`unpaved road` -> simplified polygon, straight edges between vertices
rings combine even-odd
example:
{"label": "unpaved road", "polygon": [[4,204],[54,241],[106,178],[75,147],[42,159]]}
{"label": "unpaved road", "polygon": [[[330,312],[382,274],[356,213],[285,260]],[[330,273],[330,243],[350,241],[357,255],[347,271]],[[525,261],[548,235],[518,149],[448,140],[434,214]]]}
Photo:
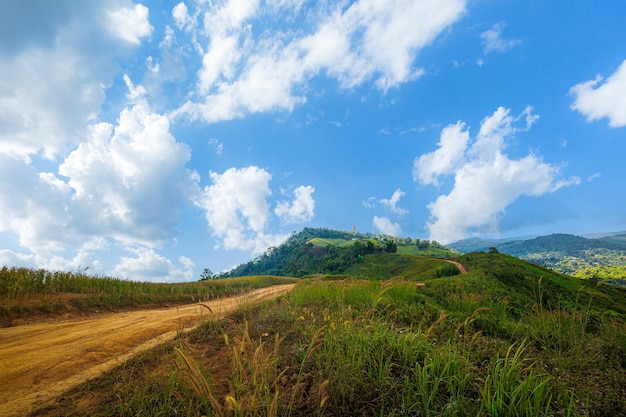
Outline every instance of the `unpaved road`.
{"label": "unpaved road", "polygon": [[291,290],[295,284],[286,284],[255,290],[246,294],[202,303],[213,311],[197,304],[165,309],[156,309],[108,314],[92,319],[51,324],[33,324],[0,329],[0,416],[23,416],[54,400],[69,389],[96,377],[122,363],[136,354],[175,337],[183,329],[188,329],[199,323],[202,318],[221,318],[239,307],[278,296]]}
{"label": "unpaved road", "polygon": [[459,270],[459,271],[462,275],[468,273],[467,269],[461,264],[458,262],[450,260],[447,260],[445,261],[455,265]]}

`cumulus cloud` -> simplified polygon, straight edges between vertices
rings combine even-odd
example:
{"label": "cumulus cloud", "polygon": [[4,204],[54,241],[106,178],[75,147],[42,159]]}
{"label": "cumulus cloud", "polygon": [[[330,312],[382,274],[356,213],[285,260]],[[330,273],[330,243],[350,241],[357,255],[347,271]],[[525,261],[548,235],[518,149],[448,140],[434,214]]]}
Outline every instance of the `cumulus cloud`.
{"label": "cumulus cloud", "polygon": [[204,210],[208,225],[213,235],[220,239],[222,247],[228,250],[241,250],[262,253],[268,246],[274,246],[287,237],[268,234],[264,231],[270,218],[270,209],[267,199],[271,194],[269,186],[271,175],[266,171],[255,166],[250,166],[241,169],[233,168],[228,169],[222,174],[211,172],[210,176],[212,184],[204,189],[203,195],[198,204]]}
{"label": "cumulus cloud", "polygon": [[182,282],[195,280],[193,269],[195,265],[191,259],[183,256],[179,257],[179,266],[174,265],[172,261],[150,249],[141,247],[129,250],[136,256],[132,257],[122,257],[121,261],[116,266],[113,272],[118,277],[135,281],[156,282]]}
{"label": "cumulus cloud", "polygon": [[175,235],[180,205],[194,201],[198,192],[197,174],[185,168],[190,158],[190,150],[187,145],[176,141],[169,131],[169,121],[165,116],[151,112],[143,94],[145,90],[141,86],[135,87],[126,76],[129,91],[128,100],[132,104],[121,112],[117,124],[100,123],[92,126],[90,137],[71,152],[59,168],[59,173],[68,179],[67,183],[73,191],[70,209],[73,215],[73,226],[81,230],[88,230],[91,234],[105,235],[128,244],[139,243],[154,247]]}
{"label": "cumulus cloud", "polygon": [[388,217],[382,217],[374,216],[372,224],[374,228],[377,233],[384,234],[392,236],[399,236],[403,233],[399,225],[399,224],[392,222]]}
{"label": "cumulus cloud", "polygon": [[29,268],[36,269],[41,266],[36,262],[34,254],[27,254],[19,253],[6,249],[2,249],[0,252],[0,265],[5,266],[11,266]]}
{"label": "cumulus cloud", "polygon": [[421,156],[416,160],[413,175],[414,180],[426,184],[430,184],[439,185],[438,178],[442,175],[448,174],[454,171],[462,161],[470,138],[469,131],[465,130],[465,124],[461,122],[457,122],[456,124],[445,127],[442,131],[438,145],[440,147],[435,151]]}
{"label": "cumulus cloud", "polygon": [[480,34],[483,41],[484,53],[487,54],[494,52],[502,53],[522,43],[522,41],[518,39],[504,39],[502,36],[502,32],[506,24],[502,22],[496,24],[490,29]]}
{"label": "cumulus cloud", "polygon": [[313,195],[315,188],[311,186],[300,186],[294,190],[294,198],[292,202],[284,201],[278,203],[275,209],[275,214],[280,217],[285,223],[300,223],[309,221],[314,217],[315,200],[313,199]]}
{"label": "cumulus cloud", "polygon": [[93,257],[91,253],[82,249],[77,251],[73,258],[68,258],[52,253],[31,253],[27,254],[6,249],[0,250],[0,265],[6,265],[36,269],[42,268],[53,271],[59,270],[62,271],[76,271],[99,274],[104,273],[104,268],[101,262]]}
{"label": "cumulus cloud", "polygon": [[578,111],[586,117],[588,121],[593,121],[601,119],[605,117],[609,119],[609,126],[614,127],[621,127],[626,126],[626,60],[624,60],[615,72],[605,80],[599,75],[593,80],[585,81],[574,86],[570,89],[570,93],[576,98],[571,108]]}
{"label": "cumulus cloud", "polygon": [[132,44],[137,45],[141,44],[141,38],[148,37],[151,35],[153,28],[150,24],[148,17],[149,9],[145,6],[141,4],[137,4],[133,7],[122,7],[108,12],[110,30],[118,37]]}
{"label": "cumulus cloud", "polygon": [[[454,186],[449,194],[440,196],[428,206],[431,213],[431,219],[427,225],[431,238],[446,243],[466,237],[471,232],[482,230],[496,231],[499,219],[503,214],[506,208],[521,196],[540,196],[580,182],[578,178],[562,179],[559,167],[545,162],[538,156],[531,154],[519,159],[512,159],[504,153],[507,139],[518,132],[528,130],[537,119],[529,107],[518,117],[511,116],[509,110],[500,107],[493,114],[482,121],[480,131],[471,146],[469,133],[461,122],[442,129],[438,150],[415,159],[414,178],[423,184],[439,184],[439,178],[454,175]],[[525,120],[525,126],[517,127],[518,121]]]}
{"label": "cumulus cloud", "polygon": [[[147,8],[139,5],[132,7],[130,1],[106,2],[80,2],[61,0],[52,3],[38,2],[35,10],[30,2],[0,2],[0,145],[0,153],[26,158],[41,151],[49,160],[64,154],[76,144],[85,133],[86,126],[95,120],[105,99],[105,91],[112,83],[119,70],[117,62],[130,49],[124,45],[136,46],[135,41],[146,35]],[[102,16],[116,16],[130,19],[128,27]]]}
{"label": "cumulus cloud", "polygon": [[62,248],[73,239],[66,231],[71,218],[67,211],[67,207],[71,193],[70,187],[52,173],[39,172],[32,166],[14,158],[0,155],[0,232],[10,232],[17,236],[19,244],[34,251],[54,251]]}
{"label": "cumulus cloud", "polygon": [[[272,2],[272,7],[260,7],[257,0],[229,0],[206,5],[198,3],[193,15],[202,20],[203,25],[197,25],[196,35],[200,44],[206,39],[205,47],[200,47],[204,64],[198,73],[197,95],[172,114],[212,122],[240,117],[246,114],[279,110],[291,110],[297,105],[306,101],[305,82],[321,73],[338,80],[342,88],[352,88],[372,79],[381,92],[417,78],[425,71],[414,64],[417,52],[429,44],[444,30],[460,18],[465,9],[465,0],[426,1],[394,0],[375,1],[359,0],[347,6],[341,2],[322,3],[312,8],[293,7],[292,2]],[[281,31],[272,25],[256,28],[253,34],[251,23],[262,24],[264,14],[272,14],[265,20],[272,22],[277,15],[293,26]],[[189,13],[177,5],[175,16],[178,26],[188,21]]]}
{"label": "cumulus cloud", "polygon": [[31,253],[4,252],[2,257],[13,261],[20,265],[25,264],[52,269],[72,269],[89,266],[92,271],[103,272],[102,263],[92,254],[111,246],[143,245],[153,248],[176,236],[179,210],[186,204],[193,205],[200,193],[197,174],[185,167],[191,156],[187,145],[177,142],[169,131],[169,121],[165,116],[152,112],[147,104],[144,87],[133,85],[129,78],[125,77],[129,91],[127,96],[128,106],[122,110],[116,124],[102,123],[92,124],[82,142],[60,163],[57,172],[40,172],[36,166],[21,158],[0,154],[0,231],[15,235],[20,246],[27,249]]}

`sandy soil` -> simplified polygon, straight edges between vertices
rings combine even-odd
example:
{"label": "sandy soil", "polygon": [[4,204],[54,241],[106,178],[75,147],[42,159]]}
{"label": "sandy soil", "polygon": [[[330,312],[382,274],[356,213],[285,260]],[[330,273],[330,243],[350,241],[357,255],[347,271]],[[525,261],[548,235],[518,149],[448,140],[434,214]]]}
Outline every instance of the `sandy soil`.
{"label": "sandy soil", "polygon": [[0,329],[0,416],[23,416],[44,405],[53,401],[71,388],[92,379],[117,366],[137,354],[173,338],[182,331],[190,329],[205,319],[221,318],[241,306],[262,301],[290,291],[295,284],[286,284],[256,290],[240,296],[172,308],[135,311],[102,315],[92,319],[51,324],[47,323],[31,324]]}

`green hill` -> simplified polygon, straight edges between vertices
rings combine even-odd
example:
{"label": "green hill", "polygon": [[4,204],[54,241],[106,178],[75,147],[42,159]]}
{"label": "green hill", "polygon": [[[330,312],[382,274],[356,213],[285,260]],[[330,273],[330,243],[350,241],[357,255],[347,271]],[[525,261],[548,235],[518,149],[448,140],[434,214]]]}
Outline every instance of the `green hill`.
{"label": "green hill", "polygon": [[[482,300],[489,298],[498,303],[505,298],[508,304],[507,313],[508,319],[515,319],[530,305],[539,303],[547,308],[570,310],[583,308],[598,316],[605,315],[626,318],[626,290],[594,281],[587,281],[571,277],[506,254],[478,252],[451,258],[468,268],[468,273],[463,275],[458,272],[443,276],[440,272],[445,265],[449,265],[445,260],[398,254],[377,254],[366,257],[364,261],[350,267],[343,271],[342,276],[352,276],[356,278],[374,280],[385,280],[399,277],[409,281],[419,281],[425,283],[424,292],[430,295],[431,301],[450,312],[454,312],[448,296],[438,292],[442,288],[470,299],[476,297]],[[470,309],[485,306],[477,304]],[[463,312],[471,312],[466,308],[462,308]],[[462,302],[471,304],[467,299]]]}
{"label": "green hill", "polygon": [[271,275],[300,277],[313,274],[343,273],[346,269],[365,260],[368,256],[384,253],[395,253],[443,258],[454,256],[459,253],[435,242],[408,238],[401,238],[385,235],[381,235],[354,233],[318,228],[305,228],[300,232],[294,234],[278,247],[269,248],[264,254],[225,273],[220,274],[219,277],[229,277],[259,275]]}
{"label": "green hill", "polygon": [[[149,415],[336,416],[586,416],[603,417],[626,416],[626,289],[567,276],[509,255],[493,252],[468,253],[449,259],[460,263],[467,274],[445,259],[381,251],[370,253],[338,274],[320,274],[299,279],[295,289],[278,300],[245,309],[220,322],[208,322],[167,348],[160,348],[118,369],[112,374],[69,393],[47,415],[127,416],[147,409]],[[356,239],[357,245],[337,235],[320,237],[299,236],[305,243],[296,247],[329,255],[331,251],[367,246],[366,239]],[[372,246],[388,247],[371,240]],[[91,406],[84,398],[95,399]]]}

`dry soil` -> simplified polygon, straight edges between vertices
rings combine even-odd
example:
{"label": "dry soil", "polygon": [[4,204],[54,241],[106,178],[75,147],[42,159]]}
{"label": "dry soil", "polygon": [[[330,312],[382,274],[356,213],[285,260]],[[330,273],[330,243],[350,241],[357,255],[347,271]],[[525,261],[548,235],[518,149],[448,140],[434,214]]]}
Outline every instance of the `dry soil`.
{"label": "dry soil", "polygon": [[173,338],[178,334],[197,325],[204,319],[218,319],[248,303],[255,303],[289,292],[294,285],[288,284],[259,289],[239,296],[172,308],[144,310],[120,313],[112,313],[85,320],[56,323],[38,323],[0,329],[0,416],[23,416],[55,400],[67,390],[96,377],[121,364],[135,355]]}

